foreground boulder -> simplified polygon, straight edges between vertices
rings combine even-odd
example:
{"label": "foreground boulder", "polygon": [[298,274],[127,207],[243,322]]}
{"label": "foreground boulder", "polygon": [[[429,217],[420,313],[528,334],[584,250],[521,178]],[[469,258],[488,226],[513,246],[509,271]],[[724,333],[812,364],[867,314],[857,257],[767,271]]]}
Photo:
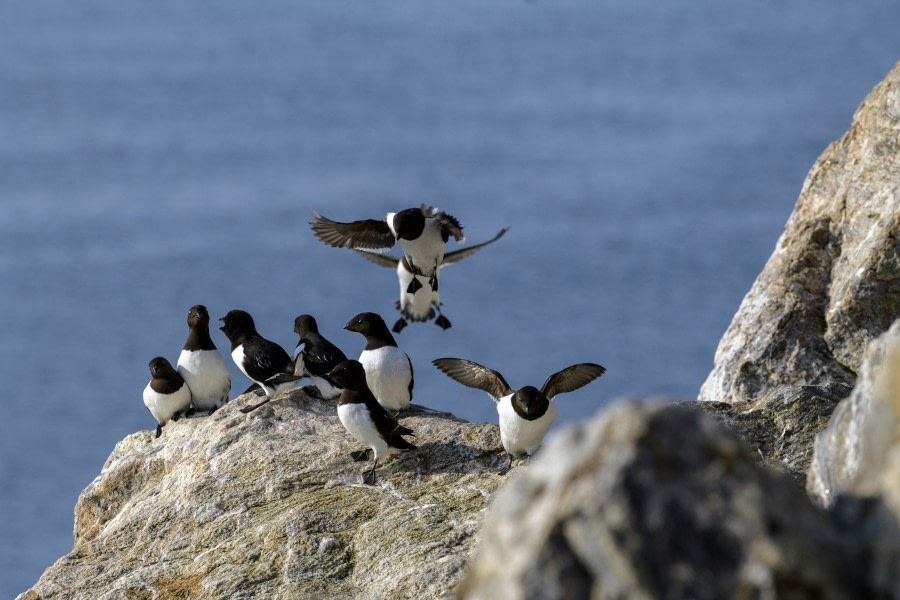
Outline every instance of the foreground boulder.
{"label": "foreground boulder", "polygon": [[588,422],[560,432],[527,469],[521,469],[493,500],[484,521],[480,544],[457,596],[468,599],[571,598],[850,598],[879,597],[891,584],[869,573],[870,541],[851,534],[865,520],[858,510],[842,521],[817,508],[787,476],[760,465],[748,448],[715,417],[685,407],[621,405]]}
{"label": "foreground boulder", "polygon": [[780,387],[840,383],[853,384],[867,344],[886,330],[899,315],[897,299],[900,295],[900,67],[899,63],[860,105],[846,134],[827,148],[809,172],[796,205],[770,259],[742,303],[717,348],[714,367],[700,391],[700,400],[738,402],[753,400]]}
{"label": "foreground boulder", "polygon": [[333,404],[310,399],[296,390],[245,416],[237,408],[252,401],[247,396],[236,399],[209,417],[183,419],[166,425],[159,440],[148,430],[131,435],[118,444],[100,474],[82,493],[75,508],[74,549],[51,566],[24,598],[107,599],[120,598],[426,598],[444,595],[457,584],[488,498],[504,479],[496,474],[503,455],[496,426],[466,423],[449,415],[416,408],[402,422],[416,431],[419,449],[394,458],[378,468],[379,483],[373,487],[359,483],[366,464],[353,462],[348,453],[361,448],[339,424]]}
{"label": "foreground boulder", "polygon": [[900,516],[900,319],[888,331],[869,345],[857,385],[851,396],[839,405],[826,429],[815,438],[814,459],[807,480],[807,489],[810,495],[825,506],[831,505],[840,494],[859,496],[883,496],[896,515]]}

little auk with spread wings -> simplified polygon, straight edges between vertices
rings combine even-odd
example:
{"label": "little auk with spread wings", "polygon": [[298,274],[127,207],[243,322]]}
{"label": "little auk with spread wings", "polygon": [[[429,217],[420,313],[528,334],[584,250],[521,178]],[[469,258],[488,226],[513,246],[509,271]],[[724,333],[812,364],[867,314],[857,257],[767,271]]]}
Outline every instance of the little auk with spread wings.
{"label": "little auk with spread wings", "polygon": [[[411,271],[427,280],[432,290],[438,291],[438,269],[444,259],[445,245],[451,236],[458,242],[464,241],[462,227],[457,219],[443,211],[422,204],[419,208],[410,208],[394,213],[388,213],[384,219],[369,219],[350,222],[339,222],[331,220],[315,212],[311,227],[316,236],[323,242],[334,247],[342,247],[379,252],[391,248],[398,241]],[[423,286],[417,277],[412,277],[406,291],[414,294]]]}
{"label": "little auk with spread wings", "polygon": [[508,464],[501,470],[500,475],[507,473],[511,467],[514,456],[522,454],[532,455],[538,448],[557,414],[556,406],[550,401],[558,394],[573,391],[589,383],[604,373],[606,368],[592,363],[575,364],[549,376],[540,389],[527,385],[514,391],[500,373],[472,361],[458,358],[439,358],[432,362],[437,368],[456,381],[466,386],[483,390],[489,394],[497,405],[501,440],[508,457]]}

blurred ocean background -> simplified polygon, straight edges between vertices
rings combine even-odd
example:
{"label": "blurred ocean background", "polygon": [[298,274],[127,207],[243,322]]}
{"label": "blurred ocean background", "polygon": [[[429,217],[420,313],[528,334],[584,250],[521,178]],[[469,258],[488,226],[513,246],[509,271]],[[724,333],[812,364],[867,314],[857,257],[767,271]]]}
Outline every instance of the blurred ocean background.
{"label": "blurred ocean background", "polygon": [[[900,57],[900,4],[886,0],[689,2],[539,0],[521,1],[268,2],[39,0],[0,3],[0,300],[4,421],[0,449],[0,598],[19,594],[72,545],[73,505],[120,438],[155,424],[140,400],[150,358],[162,354],[174,362],[185,339],[187,307],[203,302],[215,320],[233,307],[251,311],[262,334],[293,350],[292,319],[305,311],[316,316],[325,335],[355,357],[364,341],[341,327],[356,312],[374,309],[392,325],[398,286],[393,272],[315,240],[307,223],[314,209],[338,221],[374,217],[425,202],[441,207],[461,220],[471,244],[511,227],[503,240],[443,272],[441,293],[452,330],[412,323],[398,338],[417,369],[414,401],[479,421],[497,421],[488,396],[455,384],[429,365],[436,356],[468,357],[501,371],[513,386],[539,385],[551,373],[574,362],[599,361],[609,372],[591,386],[559,398],[560,423],[588,417],[609,401],[626,396],[694,397],[710,368],[717,341],[772,250],[812,162],[847,127],[856,106]],[[216,328],[212,338],[227,356],[228,342]],[[233,368],[234,393],[249,383]]]}

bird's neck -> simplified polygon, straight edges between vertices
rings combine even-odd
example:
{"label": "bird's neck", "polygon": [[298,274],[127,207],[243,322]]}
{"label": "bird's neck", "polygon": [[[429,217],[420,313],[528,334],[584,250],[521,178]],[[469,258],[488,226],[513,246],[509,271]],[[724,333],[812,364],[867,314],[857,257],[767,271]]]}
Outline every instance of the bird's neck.
{"label": "bird's neck", "polygon": [[368,350],[374,350],[386,346],[398,347],[397,343],[389,331],[385,327],[384,331],[377,332],[376,334],[366,336],[367,345],[365,349]]}
{"label": "bird's neck", "polygon": [[260,337],[255,330],[251,330],[239,332],[234,334],[231,340],[231,349],[232,351],[238,346],[245,343],[249,340]]}
{"label": "bird's neck", "polygon": [[197,326],[190,328],[188,337],[184,346],[184,350],[194,351],[199,350],[214,350],[217,349],[211,339],[208,328],[198,324]]}

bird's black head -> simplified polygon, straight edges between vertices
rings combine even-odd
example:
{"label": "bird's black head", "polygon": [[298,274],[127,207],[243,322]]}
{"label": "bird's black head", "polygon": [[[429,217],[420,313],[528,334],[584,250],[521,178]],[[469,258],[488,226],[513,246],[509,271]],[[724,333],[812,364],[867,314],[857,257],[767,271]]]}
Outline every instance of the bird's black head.
{"label": "bird's black head", "polygon": [[355,360],[344,360],[332,369],[329,373],[325,375],[325,379],[337,387],[353,390],[359,390],[366,385],[366,380],[365,371],[361,363]]}
{"label": "bird's black head", "polygon": [[377,336],[385,333],[390,337],[387,326],[381,316],[373,312],[365,312],[355,315],[343,328],[353,332],[358,332],[365,336]]}
{"label": "bird's black head", "polygon": [[188,312],[187,323],[188,321],[189,328],[193,328],[198,324],[204,324],[208,327],[210,318],[206,306],[198,304],[190,308]]}
{"label": "bird's black head", "polygon": [[294,326],[294,332],[298,334],[302,338],[305,334],[312,333],[318,333],[317,322],[311,315],[305,314],[295,317]]}
{"label": "bird's black head", "polygon": [[220,329],[231,341],[237,335],[255,332],[255,324],[250,314],[242,310],[235,309],[228,312],[225,316],[220,319],[224,324]]}
{"label": "bird's black head", "polygon": [[173,368],[166,358],[162,357],[154,357],[149,363],[149,369],[153,378],[166,378],[174,372]]}
{"label": "bird's black head", "polygon": [[525,386],[514,392],[511,402],[516,413],[527,420],[533,420],[542,416],[546,411],[549,405],[549,399],[536,388],[532,386]]}
{"label": "bird's black head", "polygon": [[425,217],[421,208],[410,208],[396,213],[393,217],[393,227],[398,239],[412,240],[416,239],[422,234],[425,224]]}

